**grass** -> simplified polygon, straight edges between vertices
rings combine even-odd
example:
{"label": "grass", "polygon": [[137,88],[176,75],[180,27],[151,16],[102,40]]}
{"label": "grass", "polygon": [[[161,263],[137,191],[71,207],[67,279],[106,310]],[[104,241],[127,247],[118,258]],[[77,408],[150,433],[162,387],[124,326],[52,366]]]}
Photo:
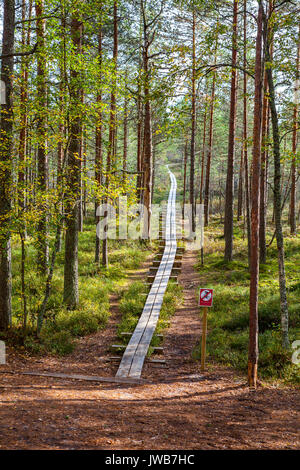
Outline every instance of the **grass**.
{"label": "grass", "polygon": [[[123,291],[119,305],[120,310],[122,314],[122,319],[118,327],[118,338],[120,339],[121,343],[126,345],[129,339],[121,334],[123,332],[133,332],[138,322],[146,300],[146,291],[144,283],[140,281],[136,281],[130,285],[128,289]],[[153,351],[153,347],[158,347],[161,343],[161,338],[157,335],[161,333],[169,326],[171,317],[173,316],[177,308],[181,303],[183,299],[182,288],[170,280],[164,298],[159,318],[155,332],[152,339],[148,353],[149,357]]]}
{"label": "grass", "polygon": [[35,336],[37,313],[43,300],[45,285],[45,279],[36,272],[36,252],[32,239],[28,237],[26,249],[27,254],[26,269],[26,294],[28,301],[28,327],[25,336],[22,327],[23,315],[21,293],[21,280],[19,267],[21,260],[21,251],[18,240],[13,240],[12,258],[13,270],[13,312],[12,327],[4,339],[14,346],[20,346],[32,353],[46,353],[62,355],[70,353],[75,347],[77,337],[93,333],[105,327],[109,316],[109,297],[113,292],[117,292],[126,285],[128,274],[137,269],[150,253],[149,249],[137,241],[129,240],[125,241],[109,240],[109,270],[104,270],[94,263],[95,229],[93,218],[88,218],[84,226],[84,231],[79,234],[79,287],[80,299],[78,308],[71,312],[65,309],[62,302],[63,296],[64,251],[58,254],[52,286],[52,290],[40,339]]}
{"label": "grass", "polygon": [[[222,229],[218,222],[212,221],[206,233],[205,254],[205,266],[201,267],[200,258],[198,267],[203,285],[214,288],[214,304],[209,314],[209,334],[207,340],[207,348],[208,356],[224,364],[232,366],[241,371],[247,371],[249,330],[249,281],[250,277],[247,258],[247,247],[241,226],[236,223],[234,245],[234,261],[227,263],[223,260],[224,242],[222,238]],[[259,301],[259,377],[266,379],[277,380],[292,384],[300,384],[300,367],[291,362],[292,350],[286,351],[281,347],[280,302],[278,280],[278,270],[276,246],[275,240],[268,250],[267,263],[260,268]],[[289,237],[287,229],[285,238],[286,270],[288,293],[289,312],[290,342],[300,339],[300,280],[299,276],[300,256],[300,237]],[[195,354],[196,359],[200,357],[201,347],[197,347]],[[273,234],[269,233],[269,239]]]}

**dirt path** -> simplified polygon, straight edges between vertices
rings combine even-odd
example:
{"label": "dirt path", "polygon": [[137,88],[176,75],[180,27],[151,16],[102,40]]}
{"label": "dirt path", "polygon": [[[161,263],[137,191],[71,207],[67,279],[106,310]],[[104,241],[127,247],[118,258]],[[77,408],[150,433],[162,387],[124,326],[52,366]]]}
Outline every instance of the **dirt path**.
{"label": "dirt path", "polygon": [[191,361],[191,353],[200,336],[200,321],[196,298],[196,288],[199,284],[199,278],[193,267],[197,260],[195,252],[186,252],[183,261],[183,270],[179,280],[184,288],[185,304],[176,312],[164,341],[164,356],[168,365],[159,367],[147,363],[142,374],[150,382],[142,385],[119,385],[107,383],[96,383],[17,375],[11,374],[22,367],[27,370],[35,369],[114,376],[118,365],[107,361],[109,344],[115,341],[114,335],[119,316],[116,298],[113,303],[111,319],[107,330],[81,340],[74,354],[64,359],[51,358],[39,359],[9,355],[9,365],[0,369],[0,449],[200,449],[300,449],[299,426],[300,404],[299,391],[272,387],[261,387],[256,391],[249,391],[244,378],[230,370],[210,364],[207,373],[199,373],[199,364]]}

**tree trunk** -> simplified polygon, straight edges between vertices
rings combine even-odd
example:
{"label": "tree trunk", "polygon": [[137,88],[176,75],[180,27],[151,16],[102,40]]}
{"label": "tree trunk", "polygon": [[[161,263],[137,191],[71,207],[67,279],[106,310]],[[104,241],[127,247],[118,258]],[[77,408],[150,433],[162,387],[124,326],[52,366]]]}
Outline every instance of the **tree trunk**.
{"label": "tree trunk", "polygon": [[255,90],[253,136],[253,162],[252,185],[252,192],[251,199],[252,203],[251,214],[251,269],[250,292],[250,311],[249,334],[248,376],[248,385],[255,388],[257,383],[258,347],[258,294],[259,272],[259,226],[260,222],[259,218],[260,194],[260,177],[261,155],[261,139],[262,85],[262,4],[260,0],[257,24],[256,54],[255,77]]}
{"label": "tree trunk", "polygon": [[1,104],[0,125],[1,138],[0,155],[0,218],[1,222],[0,239],[0,330],[6,330],[11,322],[11,256],[10,233],[11,193],[11,160],[13,145],[13,112],[12,93],[13,85],[12,81],[14,65],[13,51],[14,47],[15,13],[15,0],[4,0],[3,32],[2,53],[3,57],[1,63],[1,80],[5,86],[5,104]]}
{"label": "tree trunk", "polygon": [[268,110],[268,84],[266,72],[264,74],[264,96],[263,100],[262,123],[262,144],[261,167],[260,196],[260,263],[265,264],[266,262],[266,167],[267,145],[267,132]]}
{"label": "tree trunk", "polygon": [[[207,226],[209,222],[209,203],[210,181],[210,174],[211,162],[213,143],[213,127],[214,111],[215,91],[216,77],[216,73],[214,73],[213,76],[212,90],[211,94],[210,117],[209,137],[207,157],[206,170],[205,192],[204,199],[204,225]],[[215,64],[216,62],[216,53],[215,55]]]}
{"label": "tree trunk", "polygon": [[[44,0],[37,0],[35,5],[37,21],[36,22],[37,46],[37,91],[38,101],[37,124],[38,146],[37,152],[38,166],[38,180],[37,184],[41,199],[44,200],[46,195],[48,184],[48,169],[47,146],[47,118],[46,114],[47,106],[47,94],[45,44],[45,20],[43,19],[44,13]],[[46,202],[40,202],[40,210],[41,212],[38,223],[37,242],[37,265],[38,269],[41,273],[46,274],[48,269],[48,258],[49,254],[48,241],[48,210]]]}
{"label": "tree trunk", "polygon": [[[272,66],[267,68],[267,72],[269,91],[269,104],[271,113],[273,136],[274,173],[274,209],[276,236],[278,256],[280,297],[281,311],[282,343],[284,348],[289,348],[289,337],[288,333],[289,325],[289,321],[287,297],[286,286],[285,266],[284,243],[281,218],[282,212],[281,205],[281,167],[280,144],[280,138],[278,116],[275,98],[275,91]],[[271,54],[272,32],[270,31],[267,18],[265,16],[265,50],[266,62],[272,64]]]}
{"label": "tree trunk", "polygon": [[[98,82],[97,103],[98,108],[97,111],[96,138],[95,167],[95,178],[98,192],[99,191],[103,182],[103,155],[102,146],[103,142],[102,135],[102,118],[103,120],[102,111],[102,41],[103,37],[102,28],[102,9],[100,12],[100,20],[98,36],[98,55],[99,63],[98,61],[99,72],[98,76],[99,80]],[[100,252],[101,246],[100,241],[100,237],[96,233],[95,252],[95,262],[98,263],[100,262]],[[98,207],[102,200],[96,195],[95,204],[96,212]],[[96,215],[96,228],[100,220],[100,217]]]}
{"label": "tree trunk", "polygon": [[[63,193],[64,195],[63,186],[63,175],[65,159],[65,150],[66,128],[66,88],[67,84],[66,67],[66,14],[64,4],[62,4],[61,11],[61,20],[62,42],[62,54],[60,66],[60,75],[59,98],[60,109],[59,126],[59,136],[57,152],[57,189],[58,193],[62,196],[59,209],[61,216],[64,210]],[[62,240],[61,231],[60,232],[60,237],[58,245],[58,251],[61,251]]]}
{"label": "tree trunk", "polygon": [[147,23],[144,8],[143,11],[143,32],[144,30],[143,39],[143,64],[144,86],[144,134],[143,157],[143,194],[144,216],[143,239],[150,239],[151,223],[151,208],[153,177],[153,153],[152,130],[152,117],[151,108],[150,85],[149,53],[149,51],[154,37],[150,40],[148,36],[148,25]]}
{"label": "tree trunk", "polygon": [[123,127],[123,181],[127,180],[126,179],[125,176],[125,172],[127,168],[127,162],[128,142],[128,107],[127,86],[127,73],[126,71],[125,84],[125,89],[124,106]]}
{"label": "tree trunk", "polygon": [[202,145],[201,166],[200,187],[199,203],[202,204],[203,202],[203,196],[204,176],[205,155],[206,154],[205,149],[206,151],[206,136],[207,116],[207,110],[208,112],[207,106],[207,102],[205,102],[205,107],[203,123],[203,130]]}
{"label": "tree trunk", "polygon": [[190,202],[192,210],[191,219],[192,225],[191,229],[194,234],[196,230],[195,221],[195,201],[194,188],[195,156],[195,149],[196,127],[196,13],[194,8],[193,10],[193,20],[192,31],[193,35],[192,44],[192,93],[191,116],[191,142],[190,165]]}
{"label": "tree trunk", "polygon": [[[105,183],[107,191],[107,193],[109,189],[110,173],[113,168],[115,168],[116,162],[116,157],[115,152],[116,147],[115,143],[116,139],[116,91],[117,79],[116,75],[117,71],[118,47],[118,21],[117,0],[114,3],[114,43],[113,58],[114,68],[113,73],[114,77],[112,83],[112,87],[110,105],[109,139],[108,146],[107,160],[106,169],[106,179]],[[104,228],[103,240],[102,245],[102,259],[101,263],[103,267],[108,268],[108,222]],[[106,220],[108,217],[108,211],[105,211],[104,216]],[[108,204],[108,197],[105,198],[105,203]]]}
{"label": "tree trunk", "polygon": [[[66,228],[65,251],[64,280],[64,301],[69,310],[74,309],[78,306],[79,299],[78,276],[78,207],[80,195],[80,162],[78,157],[80,153],[80,142],[81,120],[78,111],[78,106],[80,105],[81,91],[79,82],[80,72],[76,71],[76,67],[71,67],[70,76],[70,139],[68,153],[68,160],[66,190]],[[79,55],[81,48],[81,31],[82,25],[78,18],[78,11],[74,11],[71,21],[71,37],[75,55]]]}
{"label": "tree trunk", "polygon": [[[250,268],[250,256],[251,234],[250,211],[250,198],[249,177],[248,154],[248,116],[247,107],[248,103],[247,94],[247,75],[244,71],[243,80],[243,136],[244,158],[245,184],[245,193],[246,215],[247,236],[248,256],[248,262]],[[246,71],[247,63],[247,12],[246,14],[247,6],[247,0],[244,0],[244,41],[243,62],[244,68]]]}
{"label": "tree trunk", "polygon": [[227,178],[226,182],[225,205],[224,231],[225,243],[225,252],[224,257],[226,261],[231,261],[233,254],[233,195],[234,162],[235,140],[236,113],[237,85],[237,73],[236,69],[237,59],[237,34],[238,12],[238,0],[234,0],[233,17],[233,27],[232,50],[232,65],[231,90],[230,113],[229,133],[228,150],[228,155]]}
{"label": "tree trunk", "polygon": [[[295,100],[293,118],[293,132],[292,147],[293,157],[291,169],[292,175],[292,183],[290,201],[290,226],[291,234],[295,236],[297,228],[296,219],[296,158],[298,135],[298,126],[299,128],[298,119],[298,105],[297,98],[295,95]],[[300,51],[300,25],[299,30],[298,44],[296,66],[296,87],[300,88],[299,87],[299,80],[300,72],[299,74]]]}
{"label": "tree trunk", "polygon": [[184,215],[184,207],[186,203],[186,196],[187,178],[187,169],[188,151],[188,137],[185,138],[184,156],[184,160],[183,164],[184,168],[183,183],[183,217]]}
{"label": "tree trunk", "polygon": [[[18,206],[21,217],[23,218],[26,204],[25,180],[26,170],[26,159],[27,137],[27,127],[28,123],[27,110],[27,105],[28,93],[27,89],[28,85],[28,56],[23,56],[21,63],[21,76],[20,101],[20,122],[19,145],[18,151],[19,155],[18,189]],[[26,2],[23,0],[22,7],[22,21],[24,21],[22,28],[22,44],[23,48],[30,45],[31,29],[29,26],[26,33]],[[31,20],[32,8],[32,0],[29,2],[28,15],[28,19]],[[24,237],[26,237],[26,225],[24,220],[23,225],[23,229]]]}

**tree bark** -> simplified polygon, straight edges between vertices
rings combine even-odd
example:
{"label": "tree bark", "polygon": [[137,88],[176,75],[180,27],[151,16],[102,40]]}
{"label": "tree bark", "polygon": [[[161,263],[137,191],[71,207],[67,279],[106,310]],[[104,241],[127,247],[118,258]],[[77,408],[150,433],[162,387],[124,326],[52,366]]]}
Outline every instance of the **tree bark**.
{"label": "tree bark", "polygon": [[194,7],[193,11],[193,15],[192,32],[193,36],[192,41],[192,92],[191,97],[192,101],[191,106],[191,141],[190,164],[190,189],[189,193],[190,198],[190,202],[192,210],[191,218],[192,226],[192,231],[194,234],[196,229],[195,222],[195,200],[194,189],[195,157],[195,149],[196,127],[196,13]]}
{"label": "tree bark", "polygon": [[[19,145],[18,151],[19,155],[18,189],[18,205],[19,213],[22,217],[24,214],[26,203],[25,178],[26,172],[26,159],[27,137],[27,129],[28,123],[27,110],[28,90],[27,92],[28,82],[28,56],[23,56],[21,62],[21,74],[20,103],[20,122]],[[22,28],[22,44],[23,48],[30,45],[31,29],[29,26],[26,31],[26,1],[23,0],[22,7],[22,21],[24,21]],[[30,21],[32,12],[32,0],[29,1],[28,18]],[[24,239],[26,236],[26,225],[24,220],[23,227]]]}
{"label": "tree bark", "polygon": [[260,192],[261,148],[262,94],[262,19],[263,8],[262,3],[259,0],[259,7],[257,25],[256,54],[255,77],[254,125],[253,132],[253,162],[252,185],[252,192],[251,199],[252,203],[251,214],[251,269],[250,294],[249,350],[248,361],[248,385],[255,388],[257,383],[258,347],[258,293],[259,271],[259,238]]}
{"label": "tree bark", "polygon": [[[245,193],[246,215],[247,235],[248,257],[249,268],[250,266],[250,257],[251,235],[250,210],[250,198],[249,177],[248,154],[248,114],[247,107],[248,103],[247,94],[247,75],[244,71],[243,80],[243,136],[244,158],[245,184]],[[247,64],[247,0],[244,0],[244,43],[243,60],[244,70],[246,70]]]}
{"label": "tree bark", "polygon": [[[78,306],[79,300],[78,275],[78,207],[80,196],[80,172],[81,168],[79,159],[80,151],[80,143],[81,121],[80,112],[77,111],[80,104],[81,92],[79,80],[80,74],[75,65],[70,72],[70,140],[68,152],[67,178],[66,185],[66,227],[65,250],[64,281],[64,301],[68,309],[72,310]],[[82,25],[78,17],[78,11],[74,11],[71,20],[71,38],[74,49],[74,53],[79,55],[81,48],[81,31]]]}
{"label": "tree bark", "polygon": [[275,90],[272,67],[273,65],[271,55],[271,45],[273,40],[272,35],[272,31],[267,19],[264,15],[265,32],[264,36],[265,44],[265,52],[266,62],[271,64],[266,68],[267,72],[269,91],[269,104],[271,112],[273,139],[274,171],[274,209],[276,236],[278,256],[279,276],[280,303],[281,307],[281,317],[282,339],[283,347],[287,349],[289,346],[289,337],[288,333],[289,327],[289,319],[286,287],[285,264],[284,243],[281,217],[282,213],[281,192],[281,166],[280,141],[279,124],[275,98]]}
{"label": "tree bark", "polygon": [[[98,77],[99,77],[97,97],[97,104],[98,108],[97,113],[96,136],[95,168],[95,178],[98,192],[99,191],[103,182],[103,148],[102,127],[103,129],[102,120],[103,119],[102,112],[102,42],[103,38],[102,17],[102,9],[100,12],[98,39],[98,55],[99,63],[98,61],[99,72]],[[100,262],[100,249],[101,251],[100,237],[96,233],[95,252],[95,262],[98,263]],[[96,195],[95,204],[96,212],[98,207],[102,200]],[[96,228],[100,220],[99,216],[96,215]]]}
{"label": "tree bark", "polygon": [[[298,129],[299,125],[298,122],[298,105],[297,98],[295,95],[295,100],[293,116],[293,132],[292,147],[293,157],[291,169],[292,179],[292,183],[290,201],[290,226],[291,234],[295,235],[297,230],[296,215],[296,157],[298,138]],[[296,64],[296,87],[300,88],[299,87],[299,79],[300,73],[299,69],[300,57],[300,25],[299,27],[298,44]]]}
{"label": "tree bark", "polygon": [[[118,47],[118,19],[117,0],[114,3],[114,17],[113,21],[114,27],[114,37],[113,60],[114,67],[113,69],[112,92],[111,90],[110,109],[109,136],[106,169],[106,180],[105,182],[107,193],[109,189],[110,173],[112,169],[115,169],[116,161],[116,113],[116,91],[117,79],[116,75],[117,71]],[[108,268],[108,222],[104,228],[104,233],[102,245],[102,259],[101,263],[103,267]],[[108,211],[105,211],[104,216],[107,220],[108,216]],[[108,198],[105,196],[105,203],[108,204]]]}
{"label": "tree bark", "polygon": [[237,61],[237,39],[238,5],[238,0],[234,0],[233,17],[233,27],[232,50],[232,61],[231,84],[230,116],[229,130],[228,153],[227,179],[226,182],[225,205],[224,231],[225,243],[225,248],[224,259],[227,261],[231,261],[233,256],[233,200],[234,192],[233,184],[234,172],[233,174],[234,166],[235,138],[236,116],[237,82],[237,71],[236,67]]}
{"label": "tree bark", "polygon": [[9,326],[11,322],[11,249],[10,239],[11,185],[12,172],[11,174],[11,160],[13,145],[13,109],[12,94],[13,84],[12,80],[14,65],[13,53],[14,47],[15,13],[15,0],[4,0],[3,33],[2,52],[3,57],[1,63],[1,80],[5,85],[5,104],[1,104],[0,125],[1,140],[0,153],[0,218],[1,222],[0,235],[0,330],[6,330]]}
{"label": "tree bark", "polygon": [[266,72],[264,74],[264,95],[263,99],[262,122],[262,141],[261,164],[261,170],[260,193],[260,263],[265,265],[266,261],[266,169],[267,147],[267,132],[268,110],[268,82]]}
{"label": "tree bark", "polygon": [[[38,179],[37,183],[41,200],[45,199],[48,186],[48,168],[47,145],[47,118],[46,114],[47,104],[46,62],[45,51],[45,31],[44,6],[44,0],[36,0],[35,6],[37,19],[36,23],[37,45],[37,91],[38,101],[37,124],[38,146],[37,152],[38,168]],[[46,202],[40,201],[40,215],[38,223],[37,242],[37,265],[38,269],[41,273],[46,274],[48,269],[48,259],[49,255],[48,238],[48,210]]]}
{"label": "tree bark", "polygon": [[[204,199],[204,225],[207,226],[209,222],[209,203],[210,181],[210,175],[211,163],[213,143],[213,128],[215,97],[216,73],[214,73],[213,76],[212,90],[211,94],[210,115],[209,137],[207,157],[206,170],[205,192]],[[216,64],[216,58],[218,41],[216,41],[215,60]]]}

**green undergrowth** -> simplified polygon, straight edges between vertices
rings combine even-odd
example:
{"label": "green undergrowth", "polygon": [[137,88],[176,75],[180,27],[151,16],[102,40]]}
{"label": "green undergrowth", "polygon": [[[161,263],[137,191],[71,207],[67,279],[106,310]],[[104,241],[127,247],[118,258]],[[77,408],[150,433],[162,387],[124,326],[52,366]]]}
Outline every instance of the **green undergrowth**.
{"label": "green undergrowth", "polygon": [[[250,277],[247,258],[247,247],[241,226],[236,225],[234,244],[234,260],[228,263],[223,261],[224,243],[220,226],[217,222],[212,222],[206,232],[205,255],[205,266],[201,266],[199,257],[198,269],[201,275],[201,284],[206,287],[214,288],[214,306],[209,311],[208,323],[209,333],[207,340],[207,356],[244,372],[247,371],[249,331],[249,281]],[[291,361],[293,350],[286,351],[281,347],[280,303],[278,277],[278,267],[276,247],[276,240],[268,250],[267,263],[260,267],[259,298],[259,377],[266,379],[277,380],[292,384],[300,384],[300,368]],[[300,237],[289,237],[287,228],[285,239],[286,266],[289,312],[290,342],[300,339],[300,279],[299,275],[300,257]],[[195,357],[199,359],[201,352],[200,344],[195,351]],[[268,241],[272,238],[272,233],[268,233]]]}
{"label": "green undergrowth", "polygon": [[[148,290],[144,283],[140,281],[135,281],[127,289],[122,292],[119,307],[122,314],[122,318],[118,328],[117,334],[121,344],[127,345],[130,337],[126,337],[121,334],[123,332],[133,332],[138,322],[144,307],[148,292]],[[162,333],[169,326],[171,318],[175,313],[177,308],[183,301],[183,297],[182,288],[174,282],[170,281],[165,294],[159,318],[155,332],[152,339],[148,353],[149,357],[153,352],[153,347],[156,347],[160,345],[162,340],[157,335]]]}
{"label": "green undergrowth", "polygon": [[105,328],[109,315],[109,296],[122,290],[128,281],[128,275],[138,269],[150,253],[149,247],[132,240],[121,241],[117,240],[109,240],[109,267],[106,271],[94,262],[95,236],[95,225],[92,217],[86,220],[83,232],[79,234],[79,293],[80,299],[78,308],[71,312],[64,308],[63,301],[64,251],[58,254],[52,286],[52,292],[49,300],[42,331],[39,340],[35,337],[37,313],[42,303],[45,289],[45,278],[36,272],[36,251],[29,236],[26,245],[27,260],[26,265],[26,290],[28,314],[28,326],[25,335],[22,327],[23,321],[23,309],[21,299],[21,280],[19,267],[21,259],[21,250],[17,239],[13,244],[13,312],[12,327],[3,339],[12,345],[37,354],[46,353],[62,355],[72,352],[76,345],[76,338],[90,334]]}

